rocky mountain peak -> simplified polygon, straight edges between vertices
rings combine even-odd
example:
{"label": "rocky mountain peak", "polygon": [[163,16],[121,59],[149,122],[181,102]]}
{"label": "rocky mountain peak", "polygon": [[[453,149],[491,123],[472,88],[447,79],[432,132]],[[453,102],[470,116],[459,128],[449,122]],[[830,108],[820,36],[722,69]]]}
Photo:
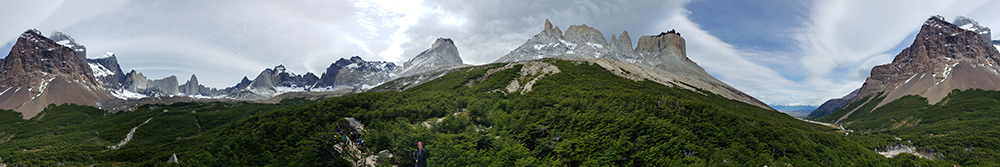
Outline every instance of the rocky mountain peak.
{"label": "rocky mountain peak", "polygon": [[253,81],[251,80],[249,80],[247,76],[244,76],[242,80],[238,83],[236,87],[242,87],[240,86],[244,87],[248,85]]}
{"label": "rocky mountain peak", "polygon": [[352,57],[351,56],[350,61],[353,63],[363,62],[364,60],[359,56],[356,55]]}
{"label": "rocky mountain peak", "polygon": [[198,83],[198,80],[195,74],[192,74],[188,82],[190,83],[194,82],[192,83]]}
{"label": "rocky mountain peak", "polygon": [[69,47],[59,44],[52,40],[41,35],[40,31],[33,29],[25,31],[18,39],[8,55],[0,61],[0,80],[0,90],[8,87],[26,84],[33,80],[48,79],[56,76],[60,76],[68,80],[79,80],[88,83],[96,83],[92,72],[86,62],[84,57],[77,56],[76,51]]}
{"label": "rocky mountain peak", "polygon": [[639,54],[646,56],[656,55],[662,52],[666,51],[678,54],[672,54],[673,57],[681,60],[692,61],[686,57],[686,47],[685,40],[674,30],[669,31],[661,33],[657,35],[649,36],[641,36],[634,51]]}
{"label": "rocky mountain peak", "polygon": [[444,45],[449,45],[452,47],[454,47],[454,43],[452,39],[448,38],[437,38],[433,44],[432,44],[431,48],[446,47],[448,46],[441,46]]}
{"label": "rocky mountain peak", "polygon": [[57,43],[64,46],[68,47],[72,49],[76,52],[78,57],[79,56],[85,59],[86,57],[86,47],[83,45],[76,43],[76,41],[68,35],[60,31],[55,31],[48,37]]}
{"label": "rocky mountain peak", "polygon": [[0,97],[0,109],[11,109],[23,113],[26,119],[32,117],[43,109],[49,104],[56,104],[69,103],[87,105],[103,98],[109,98],[108,94],[102,90],[100,83],[96,80],[91,67],[87,63],[84,56],[79,56],[82,50],[75,49],[76,45],[69,45],[70,41],[68,38],[64,44],[43,36],[39,30],[30,29],[25,31],[17,40],[8,55],[0,60],[0,89],[5,91]]}
{"label": "rocky mountain peak", "polygon": [[553,26],[549,20],[550,19],[546,19],[544,24],[544,28],[543,31],[545,31],[552,30],[553,28]]}
{"label": "rocky mountain peak", "polygon": [[[869,97],[884,91],[885,99],[877,105],[880,106],[906,95],[918,95],[928,98],[928,102],[933,104],[939,101],[954,89],[960,89],[977,88],[987,90],[1000,90],[1000,75],[996,75],[1000,68],[1000,52],[986,40],[982,39],[981,32],[972,31],[946,21],[940,16],[934,16],[927,19],[922,26],[912,44],[897,55],[891,63],[872,68],[871,74],[860,90],[857,97]],[[960,17],[959,22],[967,23],[971,27],[976,27],[975,23],[969,19]],[[979,26],[979,31],[987,28]],[[855,97],[855,101],[861,99]]]}
{"label": "rocky mountain peak", "polygon": [[545,26],[545,27],[540,35],[551,37],[553,37],[562,38],[563,34],[561,30],[560,30],[558,26],[554,26],[550,23],[548,19],[546,19]]}
{"label": "rocky mountain peak", "polygon": [[269,73],[273,74],[280,73],[285,73],[286,71],[285,67],[282,65],[280,64],[278,65],[272,68],[274,69]]}
{"label": "rocky mountain peak", "polygon": [[814,119],[822,117],[827,115],[833,112],[847,104],[851,100],[852,100],[857,96],[860,89],[856,89],[848,94],[840,98],[830,99],[825,102],[808,114],[805,118],[810,119]]}
{"label": "rocky mountain peak", "polygon": [[107,52],[106,54],[95,58],[91,58],[86,60],[92,71],[97,80],[105,87],[111,89],[118,89],[122,87],[121,83],[125,81],[125,73],[123,73],[118,63],[117,58],[113,52]]}
{"label": "rocky mountain peak", "polygon": [[619,38],[616,42],[622,43],[623,44],[627,44],[630,49],[631,47],[631,43],[632,43],[629,35],[627,31],[623,31],[619,36]]}
{"label": "rocky mountain peak", "polygon": [[430,71],[434,71],[458,65],[463,65],[464,63],[460,56],[457,48],[452,40],[448,38],[438,38],[430,48],[422,52],[413,58],[404,63],[402,67],[398,69],[397,74],[399,77],[412,75]]}
{"label": "rocky mountain peak", "polygon": [[573,25],[568,28],[563,36],[565,40],[578,43],[597,44],[606,44],[607,42],[603,34],[599,31],[593,28],[586,25],[585,23],[581,25]]}
{"label": "rocky mountain peak", "polygon": [[991,38],[991,30],[987,27],[986,27],[979,25],[979,23],[972,19],[966,16],[957,16],[953,23],[963,29],[977,33],[982,39],[988,43],[990,42]]}

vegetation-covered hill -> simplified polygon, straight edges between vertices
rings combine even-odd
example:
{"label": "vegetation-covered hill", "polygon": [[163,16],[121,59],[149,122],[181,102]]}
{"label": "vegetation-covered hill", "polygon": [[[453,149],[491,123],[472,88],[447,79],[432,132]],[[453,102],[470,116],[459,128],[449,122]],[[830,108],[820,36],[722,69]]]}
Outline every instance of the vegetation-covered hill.
{"label": "vegetation-covered hill", "polygon": [[[71,164],[76,165],[167,165],[166,159],[175,153],[182,165],[243,166],[339,166],[352,164],[357,153],[336,151],[346,143],[336,126],[344,122],[344,117],[353,117],[366,125],[367,131],[358,136],[368,142],[361,150],[369,156],[385,149],[396,156],[381,162],[407,166],[413,166],[411,154],[416,148],[416,142],[421,141],[430,152],[429,162],[434,166],[761,166],[789,165],[800,166],[883,166],[925,164],[930,162],[911,156],[900,156],[890,159],[884,158],[865,145],[849,140],[832,128],[804,122],[779,112],[728,99],[711,93],[672,87],[649,81],[635,81],[619,77],[600,66],[581,61],[543,60],[558,67],[561,72],[548,75],[521,75],[522,65],[507,69],[500,68],[508,64],[493,64],[459,69],[432,81],[407,90],[356,94],[319,101],[289,100],[279,104],[217,103],[184,103],[142,106],[136,111],[111,114],[90,107],[73,105],[51,106],[40,117],[22,121],[17,113],[4,110],[0,124],[0,153],[3,163],[45,165]],[[147,120],[151,121],[138,127],[132,140],[119,149],[107,148],[123,139],[130,129]],[[540,77],[531,89],[507,89],[515,79],[519,86]]]}
{"label": "vegetation-covered hill", "polygon": [[[957,164],[964,166],[1000,166],[1000,135],[1000,92],[975,89],[971,89],[963,91],[954,90],[938,104],[929,105],[927,99],[919,96],[905,96],[873,110],[875,104],[879,103],[884,97],[878,97],[839,122],[847,129],[854,131],[846,138],[857,141],[869,149],[876,149],[885,150],[890,146],[912,146],[916,152],[937,160],[938,165]],[[842,109],[819,119],[828,121],[835,120],[847,113],[846,109]],[[858,106],[866,100],[862,100],[847,106]]]}

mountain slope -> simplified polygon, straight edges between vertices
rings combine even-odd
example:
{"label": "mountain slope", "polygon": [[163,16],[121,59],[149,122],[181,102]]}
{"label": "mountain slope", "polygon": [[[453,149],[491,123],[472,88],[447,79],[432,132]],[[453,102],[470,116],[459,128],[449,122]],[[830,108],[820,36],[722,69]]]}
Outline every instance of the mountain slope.
{"label": "mountain slope", "polygon": [[535,60],[548,58],[571,59],[603,59],[616,60],[633,64],[644,69],[645,73],[632,75],[643,76],[654,75],[661,76],[656,81],[668,85],[676,85],[690,89],[703,89],[722,96],[769,109],[772,107],[736,89],[710,75],[696,63],[687,58],[685,39],[673,30],[656,35],[640,37],[637,46],[633,49],[631,45],[631,39],[626,31],[617,38],[613,35],[610,43],[606,41],[601,32],[586,25],[573,25],[563,34],[561,30],[546,20],[545,29],[508,54],[496,60],[495,62],[514,62]]}
{"label": "mountain slope", "polygon": [[814,119],[822,117],[827,115],[839,109],[855,98],[857,94],[860,89],[856,89],[850,93],[840,98],[832,99],[828,100],[822,104],[817,108],[808,114],[809,115],[804,118],[809,119]]}

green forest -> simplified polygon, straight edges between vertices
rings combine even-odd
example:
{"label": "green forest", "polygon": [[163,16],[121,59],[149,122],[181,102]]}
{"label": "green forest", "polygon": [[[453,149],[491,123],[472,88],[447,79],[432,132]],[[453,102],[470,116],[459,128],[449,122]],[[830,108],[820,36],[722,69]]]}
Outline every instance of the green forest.
{"label": "green forest", "polygon": [[[964,166],[1000,166],[997,159],[1000,155],[1000,100],[1000,91],[986,91],[978,89],[971,89],[963,91],[955,90],[937,104],[929,104],[926,98],[910,95],[893,101],[873,110],[875,104],[881,101],[884,97],[879,97],[864,106],[840,122],[844,128],[854,131],[847,138],[858,142],[869,149],[883,149],[887,146],[896,145],[909,145],[915,147],[918,151],[935,157],[939,166],[945,166],[949,164],[958,164]],[[843,116],[852,107],[846,107],[833,113],[819,120],[835,120]]]}
{"label": "green forest", "polygon": [[[0,113],[0,163],[38,166],[349,166],[361,160],[356,158],[386,152],[393,154],[393,158],[379,158],[378,165],[414,166],[411,154],[422,141],[430,154],[430,166],[882,166],[995,165],[998,119],[985,116],[997,112],[996,91],[956,91],[939,105],[918,105],[920,98],[906,97],[876,110],[873,114],[892,114],[915,113],[913,118],[893,117],[887,119],[865,120],[855,113],[845,127],[858,130],[846,136],[836,128],[804,122],[783,113],[728,99],[704,90],[690,90],[649,81],[635,81],[620,77],[600,66],[583,61],[541,60],[559,67],[561,72],[550,75],[521,75],[522,66],[491,72],[508,64],[492,64],[458,69],[434,80],[404,91],[375,91],[319,100],[287,99],[278,104],[234,103],[177,103],[166,105],[144,105],[133,111],[111,113],[88,106],[70,105],[51,105],[38,116],[24,121],[19,113],[7,110]],[[915,146],[937,151],[943,155],[940,160],[930,160],[904,154],[889,159],[877,154],[875,149],[909,140]],[[345,117],[353,117],[367,128],[355,137],[366,141],[360,152],[337,151],[348,143],[337,129],[346,123]],[[513,79],[524,83],[541,76],[530,92],[504,92]],[[131,141],[117,149],[111,149],[137,126]],[[889,122],[918,120],[916,126],[894,127]],[[175,153],[181,163],[166,163],[167,159]],[[977,127],[986,129],[951,129],[957,126]],[[936,116],[943,113],[955,114],[960,117]],[[381,87],[374,90],[388,90],[393,88]],[[927,136],[928,132],[944,136]],[[901,142],[891,137],[906,138]]]}

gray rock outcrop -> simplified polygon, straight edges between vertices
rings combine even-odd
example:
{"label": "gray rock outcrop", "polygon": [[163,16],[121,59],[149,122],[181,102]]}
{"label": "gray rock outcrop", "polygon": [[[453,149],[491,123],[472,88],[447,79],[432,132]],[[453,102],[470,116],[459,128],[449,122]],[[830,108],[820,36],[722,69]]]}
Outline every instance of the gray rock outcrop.
{"label": "gray rock outcrop", "polygon": [[174,95],[179,93],[179,87],[178,82],[176,76],[171,76],[161,79],[154,80],[148,79],[141,73],[134,70],[127,74],[124,84],[124,89],[129,91],[138,93],[149,96],[155,96]]}
{"label": "gray rock outcrop", "polygon": [[404,63],[402,67],[397,68],[396,75],[398,77],[410,76],[416,74],[447,69],[465,66],[461,57],[460,56],[457,48],[452,40],[448,38],[439,38],[430,46],[432,47],[422,52],[410,60]]}

